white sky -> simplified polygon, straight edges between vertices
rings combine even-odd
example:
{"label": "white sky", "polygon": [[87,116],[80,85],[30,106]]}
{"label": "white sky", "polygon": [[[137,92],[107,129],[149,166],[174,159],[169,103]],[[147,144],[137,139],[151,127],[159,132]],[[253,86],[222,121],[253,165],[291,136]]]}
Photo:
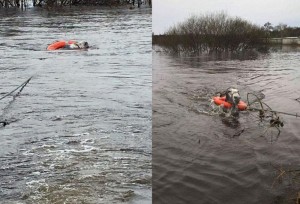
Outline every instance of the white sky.
{"label": "white sky", "polygon": [[162,34],[171,26],[183,21],[193,14],[204,14],[214,12],[224,11],[230,16],[237,16],[261,26],[267,22],[270,22],[274,27],[280,23],[283,23],[289,26],[295,26],[300,27],[300,0],[153,0],[152,14],[153,28],[153,32],[156,34]]}

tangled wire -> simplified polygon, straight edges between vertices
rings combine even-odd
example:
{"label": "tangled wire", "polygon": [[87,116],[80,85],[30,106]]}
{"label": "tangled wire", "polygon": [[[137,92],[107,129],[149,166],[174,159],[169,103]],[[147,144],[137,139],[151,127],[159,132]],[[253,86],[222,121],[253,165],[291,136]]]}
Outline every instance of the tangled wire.
{"label": "tangled wire", "polygon": [[[268,126],[262,135],[266,135],[264,134],[271,128],[275,128],[278,132],[277,136],[275,137],[277,137],[281,134],[280,128],[284,126],[284,123],[279,114],[282,114],[292,116],[299,117],[299,114],[295,114],[277,111],[273,110],[269,105],[262,101],[262,98],[257,95],[258,94],[252,93],[247,93],[247,107],[246,111],[251,112],[258,112],[258,116],[260,121],[262,122],[264,121],[268,121]],[[213,106],[214,102],[212,99],[211,104],[212,109],[208,112],[210,112],[210,115],[220,114],[220,113],[224,114],[224,109],[222,105],[218,106],[217,109],[214,105]],[[251,103],[249,99],[251,95],[252,96],[256,97],[255,98]],[[232,117],[236,117],[237,116],[231,114],[229,110],[228,116]],[[225,114],[227,110],[225,108]]]}

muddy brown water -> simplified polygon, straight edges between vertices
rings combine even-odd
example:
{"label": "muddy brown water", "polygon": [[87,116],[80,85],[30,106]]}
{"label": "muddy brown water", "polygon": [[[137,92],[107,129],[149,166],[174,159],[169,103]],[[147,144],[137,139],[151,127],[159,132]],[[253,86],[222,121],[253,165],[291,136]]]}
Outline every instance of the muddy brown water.
{"label": "muddy brown water", "polygon": [[[34,76],[30,82],[16,99],[8,97],[0,101],[0,119],[12,122],[4,127],[0,127],[0,203],[24,203],[28,204],[47,203],[151,203],[152,198],[151,183],[152,174],[151,169],[152,150],[151,141],[151,75],[151,8],[146,8],[131,10],[124,8],[112,8],[73,7],[65,8],[55,12],[37,9],[31,9],[21,12],[17,10],[0,10],[0,91],[2,96],[22,83],[29,77]],[[71,40],[87,40],[91,48],[85,51],[45,51],[47,45],[56,40]]]}
{"label": "muddy brown water", "polygon": [[293,176],[286,174],[280,179],[274,179],[281,173],[279,169],[288,170],[299,170],[300,154],[300,119],[295,117],[280,115],[284,123],[281,133],[277,138],[277,130],[273,128],[267,130],[268,123],[260,122],[257,113],[249,112],[241,113],[237,120],[218,115],[208,115],[210,100],[215,93],[232,86],[238,88],[244,101],[248,92],[253,92],[262,96],[264,102],[268,104],[274,110],[295,113],[300,112],[300,102],[294,99],[300,98],[300,55],[299,48],[288,47],[278,48],[267,54],[250,53],[239,56],[210,56],[204,55],[200,57],[171,55],[164,52],[158,47],[153,47],[153,54],[153,203],[199,203],[212,204],[225,203],[236,204],[245,203],[249,204],[256,203],[295,203],[295,199],[300,188],[299,183],[299,174]]}

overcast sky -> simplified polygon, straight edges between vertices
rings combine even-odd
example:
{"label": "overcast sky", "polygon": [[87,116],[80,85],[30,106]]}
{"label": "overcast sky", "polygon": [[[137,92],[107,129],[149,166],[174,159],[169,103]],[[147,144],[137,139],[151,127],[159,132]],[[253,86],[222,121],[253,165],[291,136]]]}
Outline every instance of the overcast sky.
{"label": "overcast sky", "polygon": [[153,0],[153,10],[152,14],[153,22],[153,32],[156,34],[162,34],[171,26],[183,21],[193,14],[204,14],[212,12],[224,11],[231,16],[237,16],[261,26],[269,21],[273,26],[283,22],[289,26],[300,26],[300,0]]}

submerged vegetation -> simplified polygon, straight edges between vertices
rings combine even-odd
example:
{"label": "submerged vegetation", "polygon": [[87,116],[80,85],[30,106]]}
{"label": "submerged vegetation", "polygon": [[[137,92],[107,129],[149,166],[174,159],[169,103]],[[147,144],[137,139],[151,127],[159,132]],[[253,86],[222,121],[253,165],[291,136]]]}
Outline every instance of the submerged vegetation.
{"label": "submerged vegetation", "polygon": [[238,17],[231,17],[222,12],[220,13],[216,13],[197,16],[192,16],[185,21],[172,27],[163,35],[153,35],[153,44],[162,46],[163,47],[174,52],[204,52],[221,51],[219,52],[228,51],[236,51],[260,47],[267,43],[268,34],[268,30],[263,27],[260,27]]}
{"label": "submerged vegetation", "polygon": [[142,4],[148,4],[150,7],[152,4],[152,0],[101,0],[0,0],[0,7],[7,8],[15,7],[24,8],[28,7],[28,5],[31,5],[41,7],[53,7],[60,6],[89,5],[93,5],[112,6],[117,6],[129,4],[133,5],[137,4],[138,8]]}

